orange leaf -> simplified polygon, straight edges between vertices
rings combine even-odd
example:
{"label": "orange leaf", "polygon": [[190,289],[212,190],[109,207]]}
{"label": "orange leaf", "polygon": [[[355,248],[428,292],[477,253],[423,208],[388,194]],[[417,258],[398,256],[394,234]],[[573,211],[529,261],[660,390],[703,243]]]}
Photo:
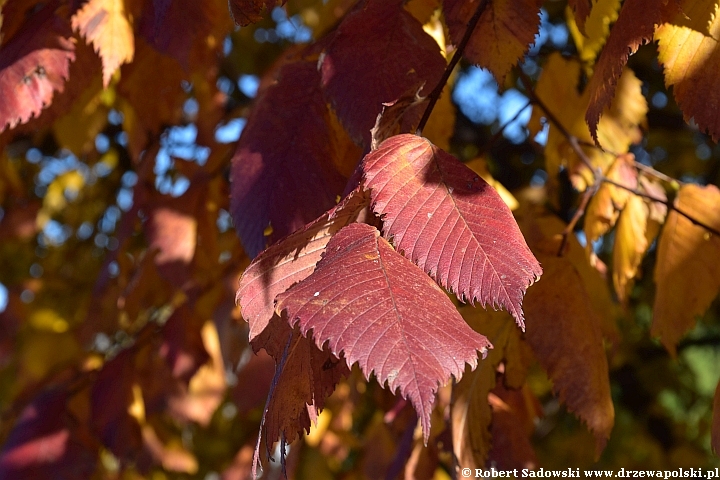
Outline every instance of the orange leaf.
{"label": "orange leaf", "polygon": [[91,0],[72,17],[72,27],[80,32],[91,43],[102,59],[103,67],[103,84],[106,88],[113,74],[121,65],[132,61],[134,54],[134,37],[132,28],[126,16],[123,0]]}
{"label": "orange leaf", "polygon": [[[659,337],[664,346],[674,355],[676,343],[695,322],[695,317],[704,313],[720,289],[720,237],[693,223],[685,217],[672,210],[669,215],[659,242],[654,278],[657,285],[651,333]],[[677,208],[717,230],[720,230],[720,189],[711,185],[705,187],[689,184],[681,188],[675,202]]]}
{"label": "orange leaf", "polygon": [[610,35],[596,65],[594,74],[591,78],[587,89],[590,94],[590,102],[585,117],[593,137],[597,141],[597,125],[603,111],[612,101],[617,83],[630,55],[636,52],[639,47],[651,40],[654,27],[669,18],[677,9],[676,0],[627,0],[621,8],[617,21],[611,30]]}
{"label": "orange leaf", "polygon": [[[539,14],[542,1],[536,0],[493,0],[488,2],[464,52],[466,58],[482,67],[489,69],[499,84],[503,85],[505,76],[524,54],[538,33],[540,22]],[[456,45],[460,42],[466,31],[468,23],[475,13],[480,2],[476,0],[444,0],[444,11],[452,42]]]}
{"label": "orange leaf", "polygon": [[674,86],[674,94],[687,122],[693,120],[717,142],[720,138],[720,119],[717,114],[717,109],[720,104],[720,81],[716,73],[720,67],[720,48],[717,40],[720,33],[720,17],[717,12],[718,6],[716,0],[684,1],[681,6],[681,10],[672,21],[659,26],[654,36],[659,42],[659,61],[664,65],[665,81],[667,87]]}

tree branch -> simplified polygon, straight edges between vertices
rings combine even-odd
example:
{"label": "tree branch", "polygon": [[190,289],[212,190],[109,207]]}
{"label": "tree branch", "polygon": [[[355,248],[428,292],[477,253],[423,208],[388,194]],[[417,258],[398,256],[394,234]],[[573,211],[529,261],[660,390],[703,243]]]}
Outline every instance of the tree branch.
{"label": "tree branch", "polygon": [[[527,75],[520,70],[519,75],[529,97],[536,105],[542,109],[545,115],[552,124],[565,136],[573,150],[594,175],[596,185],[600,182],[608,183],[628,191],[633,194],[660,204],[666,205],[670,209],[685,217],[695,225],[699,226],[716,235],[720,236],[720,231],[685,212],[680,209],[672,202],[624,185],[606,177],[600,168],[594,168],[589,158],[580,146],[580,141],[566,129],[535,93],[531,81]],[[638,167],[639,162],[635,162],[635,167],[664,180],[670,183],[675,182],[680,183],[680,182],[657,171],[647,166]],[[567,230],[563,232],[563,245],[565,242],[565,238],[568,233]]]}
{"label": "tree branch", "polygon": [[429,102],[417,127],[416,135],[420,136],[443,90],[452,72],[459,61],[482,14],[490,0],[481,0],[475,12],[468,23],[466,31],[443,74],[439,82],[429,96]]}

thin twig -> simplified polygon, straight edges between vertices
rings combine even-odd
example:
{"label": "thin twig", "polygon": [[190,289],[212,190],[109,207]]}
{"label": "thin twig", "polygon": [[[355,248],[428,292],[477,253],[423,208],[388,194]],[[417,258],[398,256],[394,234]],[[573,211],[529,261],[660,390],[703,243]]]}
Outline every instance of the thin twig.
{"label": "thin twig", "polygon": [[520,108],[512,118],[501,126],[499,130],[492,136],[488,142],[484,145],[483,150],[484,152],[488,152],[493,145],[502,136],[504,131],[511,123],[515,122],[518,118],[527,108],[531,106],[533,102],[530,99],[527,104]]}
{"label": "thin twig", "polygon": [[[573,150],[585,165],[589,167],[595,178],[595,183],[601,182],[605,182],[628,191],[636,195],[661,204],[665,205],[670,209],[675,211],[686,218],[695,225],[699,226],[716,235],[720,236],[720,231],[688,214],[677,207],[674,203],[669,201],[621,184],[605,176],[602,170],[593,168],[590,160],[580,146],[578,139],[567,130],[534,92],[531,81],[527,75],[523,72],[519,71],[520,78],[527,92],[530,99],[542,109],[545,115],[552,124],[565,136]],[[648,173],[658,176],[662,174],[647,166],[647,168],[654,171]],[[669,182],[678,181],[669,177],[665,176]]]}
{"label": "thin twig", "polygon": [[669,184],[676,184],[683,185],[684,182],[673,178],[649,166],[637,161],[634,161],[634,165],[637,169],[642,171],[647,174],[655,177]]}
{"label": "thin twig", "polygon": [[564,252],[565,247],[567,244],[567,240],[569,236],[573,231],[578,221],[584,214],[590,200],[597,190],[599,186],[599,182],[595,182],[594,184],[587,188],[582,197],[581,201],[570,222],[563,231],[561,243],[557,253],[557,257],[562,257]]}
{"label": "thin twig", "polygon": [[603,176],[600,181],[602,181],[623,189],[640,197],[648,199],[654,202],[664,204],[670,209],[675,211],[686,218],[694,224],[703,228],[716,235],[720,236],[720,231],[693,217],[680,209],[672,202],[624,185],[609,178]]}
{"label": "thin twig", "polygon": [[457,47],[451,60],[445,70],[439,82],[429,96],[429,102],[418,125],[416,135],[420,136],[432,112],[436,103],[440,97],[445,86],[452,72],[459,61],[482,14],[490,0],[481,0],[475,12],[469,22],[463,37]]}

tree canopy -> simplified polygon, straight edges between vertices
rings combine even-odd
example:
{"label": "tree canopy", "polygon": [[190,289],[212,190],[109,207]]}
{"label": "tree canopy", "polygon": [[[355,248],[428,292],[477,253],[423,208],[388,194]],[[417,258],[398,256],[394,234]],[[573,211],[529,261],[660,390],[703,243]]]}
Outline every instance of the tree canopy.
{"label": "tree canopy", "polygon": [[356,0],[175,0],[0,0],[0,439],[0,478],[226,478],[455,478],[462,468],[668,468],[717,466],[720,443],[720,151],[719,0]]}

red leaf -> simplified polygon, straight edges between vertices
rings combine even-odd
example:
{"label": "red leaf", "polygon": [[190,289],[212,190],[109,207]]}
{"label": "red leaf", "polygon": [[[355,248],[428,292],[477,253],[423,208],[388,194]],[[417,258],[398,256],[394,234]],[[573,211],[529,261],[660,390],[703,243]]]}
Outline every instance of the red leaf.
{"label": "red leaf", "polygon": [[354,139],[358,142],[362,139],[366,145],[370,145],[370,132],[385,102],[394,102],[414,86],[425,84],[422,94],[427,95],[437,84],[444,70],[446,63],[435,40],[422,30],[422,25],[404,10],[400,0],[368,0],[346,16],[332,39],[321,60],[322,84],[343,124]]}
{"label": "red leaf", "polygon": [[[270,247],[254,260],[244,273],[237,292],[236,300],[242,309],[242,314],[250,326],[249,338],[252,342],[267,326],[275,310],[275,297],[312,273],[331,237],[343,227],[356,220],[368,203],[367,193],[357,190],[346,197],[342,202],[313,222],[292,234],[282,241]],[[256,349],[263,346],[261,342]]]}
{"label": "red leaf", "polygon": [[480,301],[483,306],[489,303],[507,309],[515,318],[520,327],[525,328],[521,305],[523,293],[542,273],[541,267],[530,251],[510,211],[495,190],[471,170],[449,154],[437,148],[426,139],[412,135],[398,135],[383,143],[378,150],[366,156],[362,164],[366,187],[370,188],[373,209],[384,221],[383,233],[402,251],[443,286],[454,291],[461,300]]}
{"label": "red leaf", "polygon": [[[299,324],[302,334],[312,330],[315,343],[320,347],[327,342],[331,352],[337,356],[344,355],[349,366],[356,362],[367,376],[374,372],[381,384],[387,383],[392,392],[399,389],[401,394],[412,402],[421,420],[426,442],[430,431],[430,415],[438,385],[447,382],[452,374],[459,380],[467,363],[477,367],[477,349],[485,355],[491,346],[485,337],[473,331],[464,321],[442,290],[408,260],[396,252],[374,227],[366,224],[351,224],[336,234],[327,245],[327,250],[313,274],[277,297],[277,311],[287,311],[290,324]],[[422,299],[422,306],[418,305],[418,299]]]}
{"label": "red leaf", "polygon": [[38,114],[51,103],[55,91],[62,91],[69,74],[69,65],[75,58],[75,45],[71,39],[72,33],[69,23],[54,14],[57,3],[51,2],[29,20],[23,27],[0,51],[0,133],[7,127],[12,128]]}
{"label": "red leaf", "polygon": [[96,453],[82,445],[71,427],[72,423],[66,411],[67,396],[65,392],[57,390],[43,393],[34,399],[32,403],[26,407],[6,440],[0,455],[0,479],[26,480],[45,479],[72,480],[89,478],[94,470]]}
{"label": "red leaf", "polygon": [[142,443],[140,425],[128,412],[128,407],[132,401],[132,386],[137,380],[135,372],[135,349],[131,348],[121,352],[103,367],[92,389],[91,409],[92,415],[92,423],[95,431],[105,446],[123,463],[135,459],[140,452]]}
{"label": "red leaf", "polygon": [[159,351],[161,357],[165,359],[172,372],[174,378],[179,378],[188,383],[200,367],[208,361],[210,357],[204,346],[202,337],[200,332],[204,322],[186,302],[174,311],[163,327],[162,332],[163,341]]}
{"label": "red leaf", "polygon": [[286,0],[229,0],[229,6],[231,14],[235,23],[241,26],[246,26],[262,19],[263,14],[267,11],[271,11],[275,6],[284,4]]}
{"label": "red leaf", "polygon": [[617,21],[612,28],[606,44],[601,53],[594,68],[594,73],[587,86],[590,96],[590,101],[585,118],[593,138],[597,141],[597,126],[602,112],[612,101],[618,81],[630,55],[635,53],[639,47],[652,39],[656,25],[671,18],[674,13],[678,11],[678,0],[627,0],[623,5],[619,13]]}
{"label": "red leaf", "polygon": [[[255,256],[264,249],[268,240],[272,243],[313,220],[335,204],[337,195],[343,192],[345,180],[333,164],[333,159],[341,156],[336,135],[329,123],[329,112],[319,85],[319,74],[315,63],[302,61],[282,66],[277,82],[265,90],[255,106],[239,141],[232,165],[232,214],[244,247],[250,256]],[[272,232],[267,239],[263,233],[268,226],[272,226]]]}

